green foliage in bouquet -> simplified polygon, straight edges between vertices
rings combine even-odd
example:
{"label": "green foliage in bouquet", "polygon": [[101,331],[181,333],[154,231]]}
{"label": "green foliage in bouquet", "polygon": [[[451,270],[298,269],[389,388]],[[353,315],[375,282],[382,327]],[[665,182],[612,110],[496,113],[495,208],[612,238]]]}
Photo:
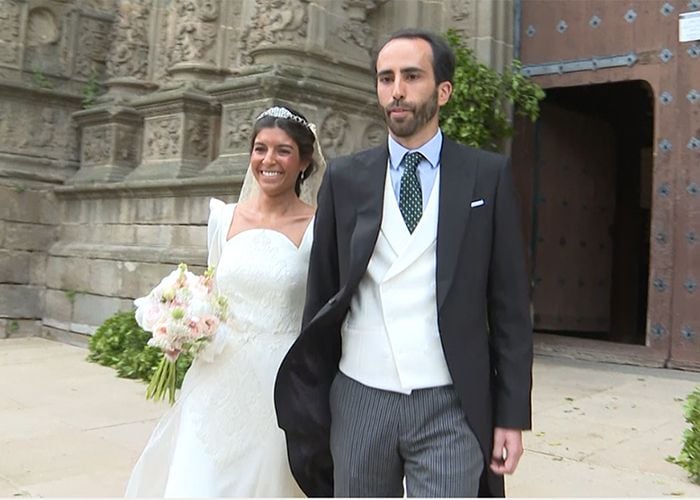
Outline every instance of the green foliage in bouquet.
{"label": "green foliage in bouquet", "polygon": [[[89,341],[89,353],[87,360],[114,368],[118,376],[123,378],[138,379],[149,382],[157,369],[163,356],[160,350],[146,345],[152,335],[140,328],[135,319],[133,311],[117,312],[105,321],[96,331]],[[176,384],[177,388],[181,386],[184,376],[192,361],[192,357],[184,353],[177,359]]]}
{"label": "green foliage in bouquet", "polygon": [[510,105],[514,106],[516,113],[526,116],[535,122],[539,113],[539,103],[546,96],[541,87],[529,80],[520,72],[521,64],[514,60],[512,66],[501,74],[478,61],[471,49],[467,47],[455,31],[448,30],[445,37],[455,52],[456,58],[456,65],[452,95],[449,102],[440,111],[440,124],[444,134],[456,141],[467,145],[496,151],[502,146],[503,141],[512,135],[513,129],[510,119]]}
{"label": "green foliage in bouquet", "polygon": [[688,424],[690,424],[690,428],[686,429],[683,435],[684,444],[678,457],[667,457],[667,461],[678,465],[682,467],[686,470],[693,481],[700,484],[700,386],[698,386],[687,398],[684,408],[685,419]]}

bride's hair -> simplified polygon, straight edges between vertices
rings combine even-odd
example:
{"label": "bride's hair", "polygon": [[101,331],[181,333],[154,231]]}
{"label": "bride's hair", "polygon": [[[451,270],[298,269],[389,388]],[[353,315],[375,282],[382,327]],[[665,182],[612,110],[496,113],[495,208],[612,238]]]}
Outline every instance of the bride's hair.
{"label": "bride's hair", "polygon": [[254,125],[250,142],[250,152],[252,152],[256,137],[262,129],[277,127],[284,131],[296,143],[299,151],[301,161],[309,161],[309,165],[304,171],[300,173],[295,186],[295,193],[299,196],[302,182],[309,177],[315,168],[313,157],[314,149],[315,137],[306,118],[300,113],[288,106],[282,107],[274,107],[265,111],[259,116]]}

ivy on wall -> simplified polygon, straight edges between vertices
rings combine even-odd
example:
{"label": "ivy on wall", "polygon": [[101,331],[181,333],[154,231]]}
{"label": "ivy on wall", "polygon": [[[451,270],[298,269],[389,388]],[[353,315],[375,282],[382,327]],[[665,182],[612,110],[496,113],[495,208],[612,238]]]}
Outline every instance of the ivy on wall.
{"label": "ivy on wall", "polygon": [[456,32],[449,30],[445,35],[448,42],[456,53],[456,65],[452,96],[449,102],[441,109],[441,128],[446,135],[455,140],[464,144],[496,151],[502,146],[504,140],[512,135],[513,129],[510,117],[513,106],[516,113],[526,116],[533,121],[537,119],[539,112],[539,103],[546,96],[540,86],[529,80],[520,72],[521,65],[516,59],[510,67],[501,74],[477,60],[472,50],[467,47]]}

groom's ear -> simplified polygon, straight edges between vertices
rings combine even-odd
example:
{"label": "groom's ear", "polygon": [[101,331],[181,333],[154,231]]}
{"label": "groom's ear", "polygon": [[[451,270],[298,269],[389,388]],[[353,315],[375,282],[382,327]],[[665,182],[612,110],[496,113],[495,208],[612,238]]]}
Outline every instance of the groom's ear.
{"label": "groom's ear", "polygon": [[448,81],[444,81],[437,85],[438,97],[438,103],[440,107],[444,106],[449,100],[451,96],[453,88],[452,83]]}

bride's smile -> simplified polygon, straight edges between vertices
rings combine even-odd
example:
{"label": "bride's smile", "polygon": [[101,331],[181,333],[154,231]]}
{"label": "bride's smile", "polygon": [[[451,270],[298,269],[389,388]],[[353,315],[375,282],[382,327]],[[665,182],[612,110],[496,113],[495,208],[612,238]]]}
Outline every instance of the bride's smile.
{"label": "bride's smile", "polygon": [[300,174],[306,167],[308,163],[301,159],[298,145],[284,130],[278,127],[269,127],[261,129],[255,138],[251,154],[251,167],[262,190],[269,196],[278,196],[282,195],[295,196],[294,187]]}

